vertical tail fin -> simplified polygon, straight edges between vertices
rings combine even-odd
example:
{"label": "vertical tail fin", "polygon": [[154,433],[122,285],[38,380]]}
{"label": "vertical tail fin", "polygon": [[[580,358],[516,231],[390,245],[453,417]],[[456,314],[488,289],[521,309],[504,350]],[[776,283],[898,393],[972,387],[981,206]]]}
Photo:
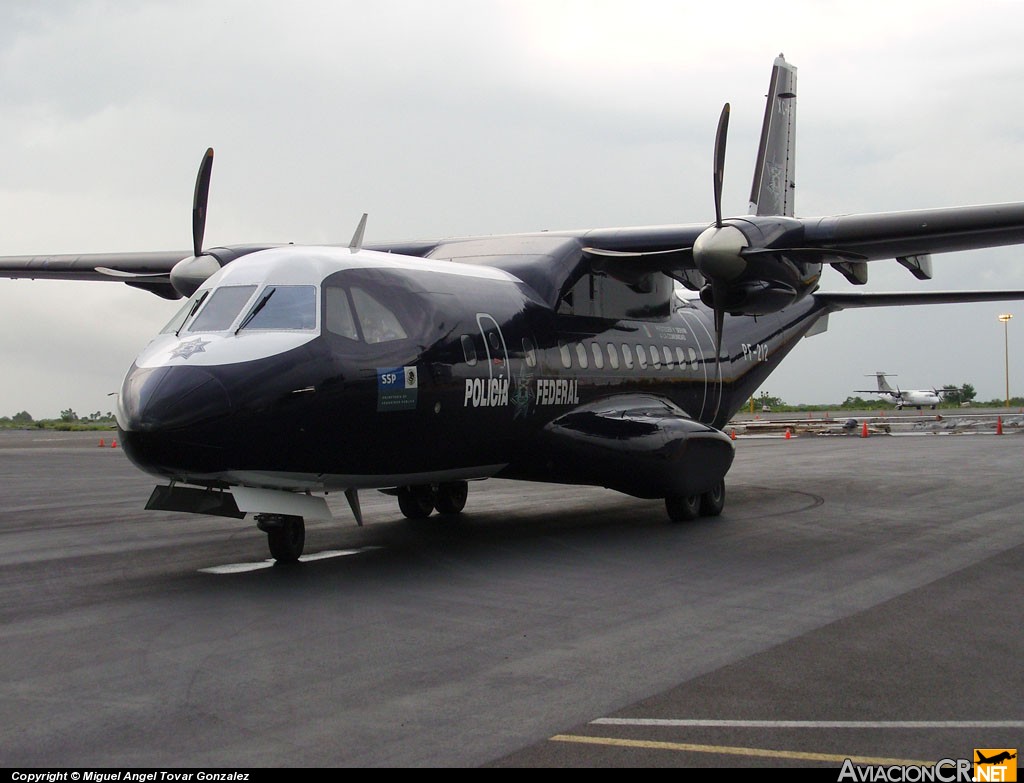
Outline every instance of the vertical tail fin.
{"label": "vertical tail fin", "polygon": [[796,85],[797,79],[795,66],[788,64],[781,53],[774,63],[767,99],[750,200],[750,213],[758,215],[777,215],[793,217],[795,190],[794,175],[795,155]]}
{"label": "vertical tail fin", "polygon": [[882,372],[876,372],[877,381],[878,385],[878,390],[881,392],[891,392],[893,391],[886,379],[886,374]]}

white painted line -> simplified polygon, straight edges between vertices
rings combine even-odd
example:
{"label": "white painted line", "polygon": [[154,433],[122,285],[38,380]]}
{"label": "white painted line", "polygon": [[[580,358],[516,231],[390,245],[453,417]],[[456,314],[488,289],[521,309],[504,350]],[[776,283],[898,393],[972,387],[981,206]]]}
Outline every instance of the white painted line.
{"label": "white painted line", "polygon": [[794,720],[720,720],[686,719],[601,718],[590,722],[599,725],[643,726],[694,727],[767,728],[871,728],[927,729],[978,728],[1024,728],[1024,720],[994,721],[820,721]]}
{"label": "white painted line", "polygon": [[[243,563],[229,564],[207,568],[199,569],[199,573],[208,573],[221,575],[243,573],[272,567],[277,563],[272,558],[263,561],[254,563]],[[309,555],[304,555],[299,558],[299,562],[311,562],[338,557],[353,555],[379,548],[375,546],[349,550],[329,550]]]}

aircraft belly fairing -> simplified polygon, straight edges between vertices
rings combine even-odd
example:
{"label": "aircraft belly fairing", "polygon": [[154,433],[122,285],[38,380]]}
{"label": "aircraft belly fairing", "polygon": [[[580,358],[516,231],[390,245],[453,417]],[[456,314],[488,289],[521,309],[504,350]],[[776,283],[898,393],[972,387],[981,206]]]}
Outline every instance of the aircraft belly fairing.
{"label": "aircraft belly fairing", "polygon": [[720,431],[695,421],[681,409],[663,397],[636,394],[610,397],[578,406],[547,423],[530,444],[527,463],[512,466],[504,472],[504,476],[561,483],[599,485],[641,498],[662,498],[672,495],[693,495],[707,492],[719,482],[731,466],[734,452],[732,441]]}

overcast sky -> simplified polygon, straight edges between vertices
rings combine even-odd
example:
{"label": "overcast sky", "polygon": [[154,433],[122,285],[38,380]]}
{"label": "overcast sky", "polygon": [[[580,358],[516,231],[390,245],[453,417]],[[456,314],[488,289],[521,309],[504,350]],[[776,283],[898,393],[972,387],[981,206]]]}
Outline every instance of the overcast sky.
{"label": "overcast sky", "polygon": [[[4,0],[0,13],[0,255],[188,249],[195,172],[207,146],[216,148],[206,246],[246,242],[347,243],[362,212],[370,212],[367,241],[712,220],[711,156],[722,103],[731,102],[724,212],[745,214],[770,67],[780,51],[798,68],[797,215],[812,216],[1024,200],[1024,2],[858,2],[758,3],[456,1],[294,2],[28,2]],[[177,305],[120,284],[0,280],[0,416],[26,410],[39,419],[71,406],[80,414],[114,409],[113,396],[135,355],[172,315]],[[1011,394],[1024,392],[1024,302],[852,311],[833,315],[828,333],[801,342],[762,389],[789,402],[836,402],[873,383],[863,375],[888,370],[904,388],[970,382],[983,399],[1002,398],[1005,383],[1002,311],[1018,315],[1009,328]],[[1024,247],[935,256],[935,280],[922,284],[894,262],[871,264],[869,290],[1024,289]],[[841,275],[827,268],[823,289],[851,290]]]}

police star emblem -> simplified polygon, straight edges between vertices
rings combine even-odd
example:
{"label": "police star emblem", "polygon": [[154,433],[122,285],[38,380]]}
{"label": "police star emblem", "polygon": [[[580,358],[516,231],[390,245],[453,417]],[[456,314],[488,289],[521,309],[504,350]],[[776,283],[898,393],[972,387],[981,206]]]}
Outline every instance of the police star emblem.
{"label": "police star emblem", "polygon": [[170,358],[184,358],[186,360],[196,353],[205,352],[204,347],[210,342],[197,337],[195,340],[180,343],[170,354]]}

